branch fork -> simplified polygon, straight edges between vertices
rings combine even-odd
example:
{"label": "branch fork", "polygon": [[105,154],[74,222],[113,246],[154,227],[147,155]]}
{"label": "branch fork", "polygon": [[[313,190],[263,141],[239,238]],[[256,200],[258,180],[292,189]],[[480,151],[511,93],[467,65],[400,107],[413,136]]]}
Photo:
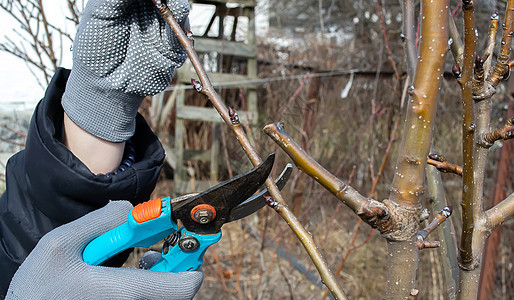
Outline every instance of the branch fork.
{"label": "branch fork", "polygon": [[481,136],[481,140],[479,142],[483,146],[488,148],[492,146],[494,142],[501,139],[506,140],[514,138],[514,117],[511,117],[502,128],[499,129],[491,132],[485,133]]}
{"label": "branch fork", "polygon": [[514,11],[510,0],[505,17],[504,24],[502,30],[502,39],[500,45],[500,49],[497,61],[491,72],[490,69],[492,53],[496,44],[496,36],[498,29],[498,15],[496,12],[491,16],[489,28],[488,42],[483,57],[476,56],[473,81],[473,100],[479,101],[491,98],[496,92],[496,88],[500,81],[508,79],[510,72],[510,64],[509,60],[511,43],[513,34]]}
{"label": "branch fork", "polygon": [[367,204],[363,206],[362,213],[356,213],[365,223],[369,224],[372,228],[377,229],[382,233],[383,232],[390,231],[391,224],[392,220],[387,206],[382,203],[372,199],[371,198]]}
{"label": "branch fork", "polygon": [[[346,205],[354,211],[362,220],[373,228],[379,230],[383,237],[391,241],[407,241],[417,233],[421,216],[421,206],[403,206],[387,199],[381,202],[363,196],[347,184],[339,179],[323,167],[305,152],[289,134],[285,130],[283,124],[279,123],[274,123],[264,127],[263,131],[274,140],[293,161],[298,168],[314,179]],[[422,192],[415,192],[414,193],[419,194]]]}

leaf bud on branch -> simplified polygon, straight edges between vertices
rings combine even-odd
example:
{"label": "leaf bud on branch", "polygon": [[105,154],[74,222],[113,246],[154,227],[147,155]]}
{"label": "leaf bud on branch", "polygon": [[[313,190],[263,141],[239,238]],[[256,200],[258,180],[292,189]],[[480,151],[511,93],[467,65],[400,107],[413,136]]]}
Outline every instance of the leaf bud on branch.
{"label": "leaf bud on branch", "polygon": [[200,93],[201,91],[202,93],[203,88],[202,84],[198,81],[192,78],[191,81],[192,84],[196,91]]}
{"label": "leaf bud on branch", "polygon": [[463,0],[462,3],[463,6],[462,9],[465,10],[473,9],[474,8],[473,1],[471,0]]}
{"label": "leaf bud on branch", "polygon": [[229,107],[228,110],[230,119],[231,119],[232,124],[236,125],[241,123],[238,115],[236,111],[231,107]]}
{"label": "leaf bud on branch", "polygon": [[273,198],[274,197],[268,196],[264,196],[266,204],[270,207],[274,209],[274,210],[278,210],[280,207],[280,203]]}
{"label": "leaf bud on branch", "polygon": [[454,63],[452,67],[452,71],[453,75],[457,80],[461,78],[461,74],[462,75],[460,66],[456,63]]}

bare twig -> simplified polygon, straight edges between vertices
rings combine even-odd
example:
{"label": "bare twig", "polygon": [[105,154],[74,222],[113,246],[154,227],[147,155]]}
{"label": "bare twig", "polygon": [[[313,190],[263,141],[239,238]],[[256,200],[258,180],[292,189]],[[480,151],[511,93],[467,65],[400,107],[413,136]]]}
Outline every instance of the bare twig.
{"label": "bare twig", "polygon": [[26,145],[22,143],[21,143],[8,139],[1,137],[0,136],[0,141],[6,142],[6,143],[18,146],[23,147]]}
{"label": "bare twig", "polygon": [[[194,67],[201,82],[193,82],[193,84],[199,92],[207,96],[222,118],[236,136],[238,141],[254,166],[262,162],[255,149],[250,143],[235,113],[230,114],[228,110],[214,89],[193,47],[193,42],[188,38],[174,18],[169,8],[159,0],[153,0],[153,2],[158,9],[165,20],[170,26],[189,56],[191,62]],[[281,207],[277,212],[287,222],[306,250],[313,261],[320,274],[323,281],[336,299],[347,299],[341,287],[328,267],[328,265],[315,245],[312,237],[306,229],[302,226],[294,215],[287,206],[278,188],[271,177],[267,179],[265,184],[270,194],[273,198]]]}
{"label": "bare twig", "polygon": [[488,39],[486,48],[484,52],[484,57],[487,57],[484,64],[484,70],[485,74],[489,74],[491,68],[492,56],[494,48],[496,44],[496,37],[498,29],[499,17],[497,12],[496,12],[491,16],[490,21]]}
{"label": "bare twig", "polygon": [[448,162],[444,156],[437,154],[429,154],[427,161],[427,163],[436,167],[439,171],[447,173],[453,173],[458,175],[462,175],[462,167],[449,162]]}
{"label": "bare twig", "polygon": [[438,213],[436,215],[433,221],[426,227],[422,230],[418,231],[416,238],[416,244],[419,250],[426,248],[434,248],[440,246],[440,242],[434,242],[426,241],[426,238],[440,225],[448,218],[449,218],[452,212],[452,206],[447,206],[442,210]]}
{"label": "bare twig", "polygon": [[24,138],[28,137],[27,136],[27,133],[23,131],[18,130],[8,127],[10,126],[4,125],[3,124],[1,125],[0,126],[1,127]]}
{"label": "bare twig", "polygon": [[509,70],[508,64],[513,33],[514,11],[514,5],[511,0],[508,0],[504,23],[503,24],[503,30],[500,51],[497,62],[489,79],[488,80],[490,84],[495,88],[500,81],[500,80],[504,79]]}
{"label": "bare twig", "polygon": [[[8,53],[23,60],[27,64],[34,75],[34,70],[42,71],[46,85],[62,60],[63,46],[63,41],[70,42],[73,40],[70,34],[64,31],[52,23],[47,17],[42,0],[27,0],[25,1],[3,1],[0,5],[0,9],[8,14],[17,24],[21,30],[14,29],[14,34],[19,38],[19,42],[15,42],[8,37],[0,45],[0,50]],[[68,0],[68,7],[72,16],[66,19],[73,21],[78,26],[80,10],[76,0]],[[59,43],[56,42],[58,38]]]}
{"label": "bare twig", "polygon": [[511,194],[504,200],[492,208],[485,212],[486,217],[488,221],[488,230],[492,230],[503,224],[504,221],[514,215],[514,193]]}
{"label": "bare twig", "polygon": [[364,197],[349,185],[339,179],[323,167],[303,150],[285,130],[282,124],[281,123],[270,124],[264,127],[263,131],[275,141],[288,155],[293,161],[297,167],[313,178],[355,212],[360,217],[374,228],[378,228],[382,231],[386,231],[390,223],[388,212],[386,207],[377,201]]}
{"label": "bare twig", "polygon": [[[78,7],[77,0],[67,0],[69,10],[72,16],[69,18],[68,19],[75,23],[76,26],[78,26],[81,14],[81,12],[83,9],[83,7],[81,8]],[[85,3],[83,2],[82,2],[83,4]]]}
{"label": "bare twig", "polygon": [[511,117],[503,127],[497,130],[491,132],[485,133],[482,136],[482,142],[486,147],[490,147],[496,141],[501,139],[506,140],[514,138],[514,117]]}
{"label": "bare twig", "polygon": [[287,133],[284,128],[283,124],[279,123],[271,124],[264,127],[263,131],[275,141],[291,158],[300,170],[301,170],[319,182],[324,187],[339,198],[343,203],[347,205],[358,214],[362,213],[364,208],[368,202],[368,199],[363,196],[351,187],[337,178],[308,155]]}
{"label": "bare twig", "polygon": [[292,103],[303,88],[305,84],[305,83],[309,77],[310,73],[306,73],[299,86],[292,96],[290,98],[288,102],[280,109],[279,114],[278,120],[280,121],[287,110]]}
{"label": "bare twig", "polygon": [[453,17],[449,16],[449,40],[450,48],[451,52],[458,67],[462,66],[463,59],[464,53],[464,47],[457,28]]}
{"label": "bare twig", "polygon": [[440,225],[448,218],[451,216],[453,210],[451,206],[446,206],[445,208],[438,213],[436,215],[433,221],[426,227],[422,230],[418,231],[417,236],[422,238],[423,239],[425,239],[429,235]]}
{"label": "bare twig", "polygon": [[389,46],[389,43],[386,32],[385,23],[383,16],[382,8],[380,4],[380,0],[376,0],[377,10],[380,21],[381,28],[385,43],[387,51],[388,51],[388,58],[391,63],[392,66],[395,74],[395,76],[399,81],[400,77],[400,76],[395,62],[393,58],[392,52]]}
{"label": "bare twig", "polygon": [[417,58],[416,35],[416,27],[417,23],[415,19],[414,1],[410,0],[403,0],[402,3],[403,20],[402,27],[402,36],[406,55],[407,65],[407,70],[410,80],[412,81],[414,77],[416,66]]}

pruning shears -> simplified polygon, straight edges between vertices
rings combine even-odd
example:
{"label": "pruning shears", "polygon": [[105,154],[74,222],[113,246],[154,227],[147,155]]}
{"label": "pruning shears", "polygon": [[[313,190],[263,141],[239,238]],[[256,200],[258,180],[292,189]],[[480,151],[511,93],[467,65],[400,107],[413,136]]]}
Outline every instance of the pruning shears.
{"label": "pruning shears", "polygon": [[[225,224],[245,217],[265,206],[265,196],[269,195],[265,189],[258,194],[253,195],[264,183],[272,170],[274,159],[274,154],[270,154],[264,162],[250,170],[217,185],[199,194],[189,194],[173,199],[169,197],[150,200],[136,206],[129,212],[128,221],[96,238],[87,245],[83,252],[83,260],[90,265],[98,265],[124,250],[133,247],[149,247],[164,239],[162,250],[162,257],[149,269],[154,271],[169,272],[179,272],[196,270],[203,264],[203,257],[208,247],[218,242],[221,238],[221,227]],[[292,165],[288,164],[276,181],[280,189],[285,185],[292,171]],[[181,221],[183,226],[178,229],[177,220]]]}

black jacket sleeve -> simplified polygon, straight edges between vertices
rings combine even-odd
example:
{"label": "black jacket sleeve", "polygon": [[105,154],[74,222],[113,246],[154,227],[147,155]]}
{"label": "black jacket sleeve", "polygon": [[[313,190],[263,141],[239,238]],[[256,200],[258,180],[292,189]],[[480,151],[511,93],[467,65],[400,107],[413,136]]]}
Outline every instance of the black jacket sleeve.
{"label": "black jacket sleeve", "polygon": [[31,120],[25,149],[11,157],[7,164],[6,173],[6,189],[0,198],[0,299],[5,296],[12,276],[43,235],[62,224],[72,221],[107,204],[109,200],[127,200],[135,204],[148,200],[154,188],[164,160],[164,149],[141,115],[137,115],[135,135],[131,138],[136,148],[136,161],[130,168],[113,176],[95,175],[61,143],[63,131],[63,112],[61,100],[70,71],[65,69],[59,69],[54,76],[43,98],[37,106]]}

